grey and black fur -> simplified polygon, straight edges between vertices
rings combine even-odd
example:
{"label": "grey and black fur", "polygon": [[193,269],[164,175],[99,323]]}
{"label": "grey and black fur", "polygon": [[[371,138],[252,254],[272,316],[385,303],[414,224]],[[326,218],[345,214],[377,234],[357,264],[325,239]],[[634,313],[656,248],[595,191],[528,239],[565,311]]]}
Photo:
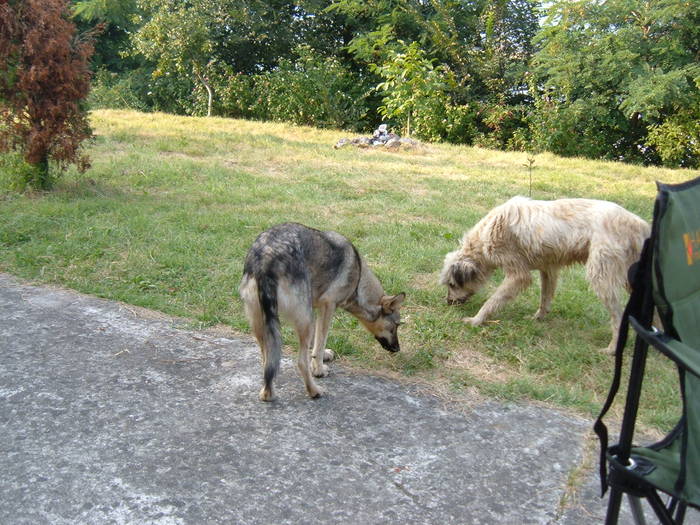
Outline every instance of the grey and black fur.
{"label": "grey and black fur", "polygon": [[[387,296],[377,278],[366,265],[354,246],[344,236],[332,231],[321,231],[294,223],[285,223],[273,227],[258,236],[248,252],[239,291],[253,332],[261,348],[263,369],[263,387],[260,393],[260,400],[269,401],[274,399],[273,380],[279,370],[281,355],[280,315],[292,322],[299,338],[300,348],[298,359],[298,367],[310,397],[314,398],[323,394],[311,375],[322,378],[329,371],[322,361],[333,359],[333,353],[325,348],[331,318],[337,307],[343,308],[355,316],[372,333],[383,348],[392,352],[400,351],[397,330],[400,323],[399,308],[406,294]],[[318,312],[314,324],[314,309]]]}

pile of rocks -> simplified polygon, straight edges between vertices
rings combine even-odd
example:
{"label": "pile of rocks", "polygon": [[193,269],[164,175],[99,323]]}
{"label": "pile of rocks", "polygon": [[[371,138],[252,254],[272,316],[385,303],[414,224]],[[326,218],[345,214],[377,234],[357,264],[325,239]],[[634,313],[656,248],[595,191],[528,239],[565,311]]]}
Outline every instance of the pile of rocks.
{"label": "pile of rocks", "polygon": [[420,143],[410,138],[403,138],[393,133],[387,132],[387,124],[382,124],[374,132],[372,137],[341,138],[334,146],[335,150],[349,145],[361,148],[382,148],[390,150],[409,149],[417,147]]}

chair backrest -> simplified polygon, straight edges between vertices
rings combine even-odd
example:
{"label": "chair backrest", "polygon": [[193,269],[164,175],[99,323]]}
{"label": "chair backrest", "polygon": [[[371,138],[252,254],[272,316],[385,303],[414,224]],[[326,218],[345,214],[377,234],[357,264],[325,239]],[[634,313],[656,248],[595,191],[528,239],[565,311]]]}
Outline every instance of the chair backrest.
{"label": "chair backrest", "polygon": [[[659,184],[653,253],[653,284],[654,300],[663,322],[665,332],[700,352],[700,177],[682,184],[674,185]],[[683,428],[680,444],[681,473],[675,489],[684,495],[684,499],[696,505],[700,505],[700,378],[692,373],[680,370],[681,391],[683,398]]]}
{"label": "chair backrest", "polygon": [[665,327],[666,331],[675,335],[686,344],[700,349],[700,178],[678,185],[669,185],[659,184],[659,203],[658,234],[654,248],[654,279],[655,301],[665,323],[671,323]]}

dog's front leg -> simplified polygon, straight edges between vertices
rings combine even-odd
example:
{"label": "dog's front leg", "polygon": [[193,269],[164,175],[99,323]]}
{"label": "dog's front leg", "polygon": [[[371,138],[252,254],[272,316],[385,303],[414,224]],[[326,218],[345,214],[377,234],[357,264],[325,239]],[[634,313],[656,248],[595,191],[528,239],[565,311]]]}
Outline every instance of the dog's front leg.
{"label": "dog's front leg", "polygon": [[485,303],[474,317],[464,317],[462,322],[469,323],[473,326],[478,326],[488,319],[497,311],[523,291],[531,284],[532,279],[529,273],[518,273],[514,274],[506,274],[503,282]]}
{"label": "dog's front leg", "polygon": [[540,305],[533,318],[541,321],[551,309],[551,304],[556,288],[559,271],[557,267],[544,270],[540,270],[541,282],[541,288]]}
{"label": "dog's front leg", "polygon": [[313,375],[317,377],[324,377],[328,375],[328,367],[322,363],[325,361],[332,360],[333,356],[332,351],[326,351],[325,347],[331,320],[336,306],[324,303],[318,307],[318,315],[316,320],[314,342],[312,354],[312,361],[311,366]]}

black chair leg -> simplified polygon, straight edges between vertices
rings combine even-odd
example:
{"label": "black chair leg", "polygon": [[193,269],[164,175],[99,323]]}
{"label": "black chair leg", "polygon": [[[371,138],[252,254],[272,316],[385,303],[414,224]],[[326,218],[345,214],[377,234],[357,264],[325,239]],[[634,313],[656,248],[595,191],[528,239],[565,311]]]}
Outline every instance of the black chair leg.
{"label": "black chair leg", "polygon": [[652,508],[656,514],[660,522],[664,525],[676,525],[676,523],[656,491],[651,490],[647,493],[646,498]]}
{"label": "black chair leg", "polygon": [[674,520],[678,525],[682,525],[682,524],[685,519],[685,510],[689,507],[684,503],[678,503],[678,500],[674,499],[673,503],[674,505],[678,504],[678,508],[676,508],[676,515],[674,516]]}
{"label": "black chair leg", "polygon": [[640,498],[632,495],[628,493],[628,500],[630,504],[633,519],[636,525],[647,525],[645,520]]}
{"label": "black chair leg", "polygon": [[614,486],[610,490],[607,512],[606,517],[605,525],[617,525],[618,522],[623,493],[621,490]]}

